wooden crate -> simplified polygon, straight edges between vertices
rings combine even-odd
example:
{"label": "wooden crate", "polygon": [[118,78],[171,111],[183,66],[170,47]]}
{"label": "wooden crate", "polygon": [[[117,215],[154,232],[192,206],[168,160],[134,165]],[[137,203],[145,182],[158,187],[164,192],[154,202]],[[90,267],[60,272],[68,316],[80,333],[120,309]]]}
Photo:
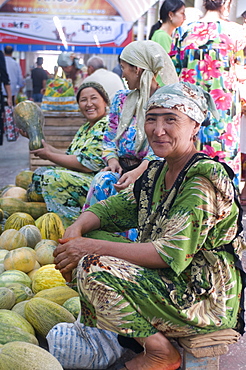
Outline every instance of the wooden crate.
{"label": "wooden crate", "polygon": [[[72,140],[75,134],[78,130],[86,121],[85,117],[79,112],[49,112],[44,112],[45,120],[44,129],[43,129],[46,142],[51,145],[65,152]],[[52,162],[36,157],[32,154],[29,155],[30,169],[32,171],[41,166],[45,166],[54,165]]]}

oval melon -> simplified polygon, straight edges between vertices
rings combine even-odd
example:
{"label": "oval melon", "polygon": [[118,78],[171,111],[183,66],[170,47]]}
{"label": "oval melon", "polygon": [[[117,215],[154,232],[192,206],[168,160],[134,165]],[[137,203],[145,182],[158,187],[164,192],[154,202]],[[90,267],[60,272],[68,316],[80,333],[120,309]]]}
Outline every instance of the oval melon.
{"label": "oval melon", "polygon": [[63,307],[65,308],[77,319],[80,312],[81,306],[80,301],[80,297],[73,297],[64,302]]}
{"label": "oval melon", "polygon": [[57,287],[46,289],[38,292],[34,297],[34,298],[39,297],[47,299],[60,305],[62,305],[70,298],[74,297],[78,297],[78,293],[76,292],[72,289],[67,286],[57,286]]}
{"label": "oval melon", "polygon": [[34,294],[33,293],[31,289],[23,284],[19,283],[6,283],[5,286],[6,287],[12,290],[15,296],[15,303],[18,303],[32,298]]}
{"label": "oval melon", "polygon": [[27,191],[24,189],[20,187],[15,186],[13,187],[12,187],[3,192],[1,195],[2,198],[15,198],[19,199],[23,201],[27,201]]}
{"label": "oval melon", "polygon": [[5,271],[1,274],[0,275],[0,286],[6,286],[6,283],[19,283],[23,284],[31,289],[32,281],[27,274],[21,271],[17,270],[7,270],[9,271]]}
{"label": "oval melon", "polygon": [[20,363],[23,370],[61,370],[63,369],[61,365],[57,359],[50,353],[44,349],[40,347],[33,344],[28,343],[24,343],[20,341],[16,341],[9,343],[5,344],[1,349],[0,356],[0,366],[1,370],[16,370],[20,369]]}
{"label": "oval melon", "polygon": [[[7,309],[10,310],[14,305],[16,300],[14,292],[10,289],[6,287],[0,287],[0,309]],[[1,313],[1,310],[0,311]]]}
{"label": "oval melon", "polygon": [[[13,325],[5,323],[1,323],[0,326],[0,344],[5,344],[10,342],[19,341],[31,343],[37,345],[39,344],[37,338],[33,335],[22,329]],[[3,370],[4,368],[7,369],[7,368],[2,366],[4,366],[0,361],[0,369]],[[8,367],[8,370],[13,369],[13,367]],[[2,348],[0,349],[0,353],[1,355]],[[18,367],[14,368],[18,370]],[[15,355],[15,353],[12,354]],[[20,365],[19,368],[20,370]]]}
{"label": "oval melon", "polygon": [[15,181],[15,185],[21,187],[25,189],[27,189],[29,185],[32,181],[32,178],[33,172],[28,170],[23,170],[25,171],[22,171],[16,176]]}
{"label": "oval melon", "polygon": [[49,331],[57,324],[61,322],[73,323],[75,320],[74,316],[67,310],[63,307],[58,304],[46,299],[37,297],[32,299],[26,303],[25,308],[25,314],[27,319],[35,329],[38,333],[44,337],[46,337]]}
{"label": "oval melon", "polygon": [[22,212],[15,212],[7,219],[4,228],[5,230],[10,229],[14,229],[18,230],[22,228],[23,226],[28,225],[35,225],[35,222],[33,218],[30,214]]}
{"label": "oval melon", "polygon": [[20,315],[24,318],[26,319],[25,312],[25,306],[28,301],[29,300],[26,300],[19,302],[14,305],[11,310],[18,313]]}
{"label": "oval melon", "polygon": [[3,323],[5,323],[18,327],[23,330],[31,334],[35,335],[35,333],[34,329],[30,323],[19,314],[16,312],[11,310],[5,309],[1,309],[0,312],[0,324]]}

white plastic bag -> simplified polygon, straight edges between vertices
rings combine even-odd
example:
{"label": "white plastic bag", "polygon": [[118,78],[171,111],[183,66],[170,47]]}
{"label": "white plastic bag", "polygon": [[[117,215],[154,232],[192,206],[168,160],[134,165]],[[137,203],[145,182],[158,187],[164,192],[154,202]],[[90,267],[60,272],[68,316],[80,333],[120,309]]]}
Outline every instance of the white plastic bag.
{"label": "white plastic bag", "polygon": [[119,345],[116,334],[112,332],[95,328],[85,326],[79,322],[79,317],[74,324],[70,323],[62,323],[58,324],[51,329],[46,337],[49,347],[49,351],[61,364],[64,369],[104,369],[108,367],[121,357],[125,349]]}

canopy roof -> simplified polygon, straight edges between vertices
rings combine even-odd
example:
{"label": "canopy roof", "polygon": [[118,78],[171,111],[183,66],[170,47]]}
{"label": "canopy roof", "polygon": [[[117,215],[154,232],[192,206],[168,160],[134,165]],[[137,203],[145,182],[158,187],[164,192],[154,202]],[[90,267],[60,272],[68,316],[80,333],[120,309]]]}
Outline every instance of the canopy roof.
{"label": "canopy roof", "polygon": [[111,4],[120,14],[125,21],[135,22],[136,21],[152,6],[156,3],[157,3],[157,0],[107,0],[107,2]]}

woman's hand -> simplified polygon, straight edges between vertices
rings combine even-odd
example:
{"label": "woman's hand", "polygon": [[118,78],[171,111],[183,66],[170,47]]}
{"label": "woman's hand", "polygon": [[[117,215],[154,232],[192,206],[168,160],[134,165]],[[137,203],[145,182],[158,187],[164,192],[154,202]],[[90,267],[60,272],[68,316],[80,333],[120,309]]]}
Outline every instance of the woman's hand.
{"label": "woman's hand", "polygon": [[37,149],[29,152],[32,154],[33,154],[38,157],[42,159],[49,160],[50,158],[50,154],[55,152],[55,148],[54,148],[49,144],[47,144],[43,139],[42,142],[43,148],[41,148]]}
{"label": "woman's hand", "polygon": [[131,184],[135,182],[138,177],[137,171],[133,170],[122,175],[116,184],[114,184],[114,186],[117,191],[118,192],[126,188]]}
{"label": "woman's hand", "polygon": [[59,244],[56,248],[53,254],[55,258],[54,257],[55,268],[59,270],[66,280],[70,278],[71,280],[71,273],[74,268],[76,268],[81,258],[87,254],[96,254],[96,246],[98,245],[98,241],[90,238],[86,238],[79,236],[81,237],[67,238],[59,239]]}
{"label": "woman's hand", "polygon": [[110,158],[108,162],[108,166],[107,166],[103,169],[100,171],[110,171],[121,174],[122,173],[122,169],[120,165],[118,160],[115,158]]}

